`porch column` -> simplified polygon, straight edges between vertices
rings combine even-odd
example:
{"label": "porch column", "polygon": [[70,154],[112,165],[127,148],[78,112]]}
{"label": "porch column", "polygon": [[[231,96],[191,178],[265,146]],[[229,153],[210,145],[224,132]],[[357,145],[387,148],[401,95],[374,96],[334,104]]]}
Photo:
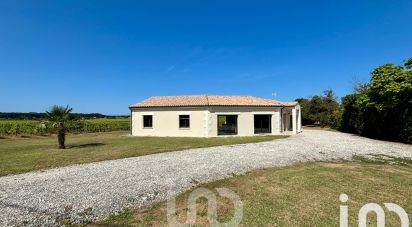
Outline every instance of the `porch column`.
{"label": "porch column", "polygon": [[279,115],[280,117],[279,116],[280,122],[279,121],[280,125],[279,123],[280,128],[280,131],[278,132],[283,133],[284,132],[283,127],[284,127],[283,124],[283,113],[281,110]]}
{"label": "porch column", "polygon": [[301,114],[301,109],[299,109],[298,120],[298,132],[302,132],[302,125],[301,118],[302,112]]}
{"label": "porch column", "polygon": [[292,122],[291,122],[292,124],[293,134],[297,134],[297,127],[296,122],[297,124],[297,118],[296,114],[297,114],[296,108],[293,108],[292,111]]}

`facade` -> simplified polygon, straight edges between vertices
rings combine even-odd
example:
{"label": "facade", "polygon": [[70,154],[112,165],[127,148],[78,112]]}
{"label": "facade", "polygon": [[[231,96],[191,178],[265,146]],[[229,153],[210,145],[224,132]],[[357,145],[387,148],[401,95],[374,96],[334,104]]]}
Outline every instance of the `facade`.
{"label": "facade", "polygon": [[183,137],[202,137],[235,136],[273,135],[286,134],[296,134],[301,132],[301,113],[299,104],[296,102],[281,102],[270,99],[266,99],[249,96],[228,96],[206,95],[195,95],[191,96],[162,96],[152,97],[129,107],[131,111],[131,135],[136,136],[160,136]]}

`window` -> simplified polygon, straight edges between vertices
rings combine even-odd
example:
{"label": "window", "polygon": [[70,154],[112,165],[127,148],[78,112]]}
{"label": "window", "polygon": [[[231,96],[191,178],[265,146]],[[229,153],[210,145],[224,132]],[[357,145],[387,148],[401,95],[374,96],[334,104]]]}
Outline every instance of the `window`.
{"label": "window", "polygon": [[152,128],[153,124],[153,116],[151,115],[144,115],[143,118],[143,127],[146,128]]}
{"label": "window", "polygon": [[218,115],[218,123],[217,121],[218,127],[218,135],[237,135],[237,115]]}
{"label": "window", "polygon": [[190,128],[190,115],[179,115],[179,128]]}

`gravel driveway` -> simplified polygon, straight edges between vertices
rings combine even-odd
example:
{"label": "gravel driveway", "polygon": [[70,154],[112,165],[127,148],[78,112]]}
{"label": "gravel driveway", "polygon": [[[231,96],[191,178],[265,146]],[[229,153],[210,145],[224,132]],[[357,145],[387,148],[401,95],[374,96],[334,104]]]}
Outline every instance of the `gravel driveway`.
{"label": "gravel driveway", "polygon": [[223,178],[235,174],[240,174],[250,170],[265,167],[287,165],[298,162],[318,160],[349,159],[356,154],[382,154],[412,158],[412,146],[396,143],[378,141],[342,133],[316,130],[307,130],[302,133],[285,139],[252,144],[235,145],[179,151],[117,160],[71,166],[43,171],[38,171],[24,174],[0,177],[0,226],[10,225],[14,226],[29,225],[57,225],[65,221],[79,223],[103,218],[112,213],[127,207],[134,207],[167,198],[188,189],[198,182],[205,182]]}

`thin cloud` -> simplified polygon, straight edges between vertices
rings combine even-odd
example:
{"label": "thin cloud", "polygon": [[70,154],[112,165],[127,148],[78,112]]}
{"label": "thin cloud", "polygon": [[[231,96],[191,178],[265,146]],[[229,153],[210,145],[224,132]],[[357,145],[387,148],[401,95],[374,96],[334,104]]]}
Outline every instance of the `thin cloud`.
{"label": "thin cloud", "polygon": [[165,73],[169,73],[173,71],[176,67],[177,64],[174,64],[165,69]]}

